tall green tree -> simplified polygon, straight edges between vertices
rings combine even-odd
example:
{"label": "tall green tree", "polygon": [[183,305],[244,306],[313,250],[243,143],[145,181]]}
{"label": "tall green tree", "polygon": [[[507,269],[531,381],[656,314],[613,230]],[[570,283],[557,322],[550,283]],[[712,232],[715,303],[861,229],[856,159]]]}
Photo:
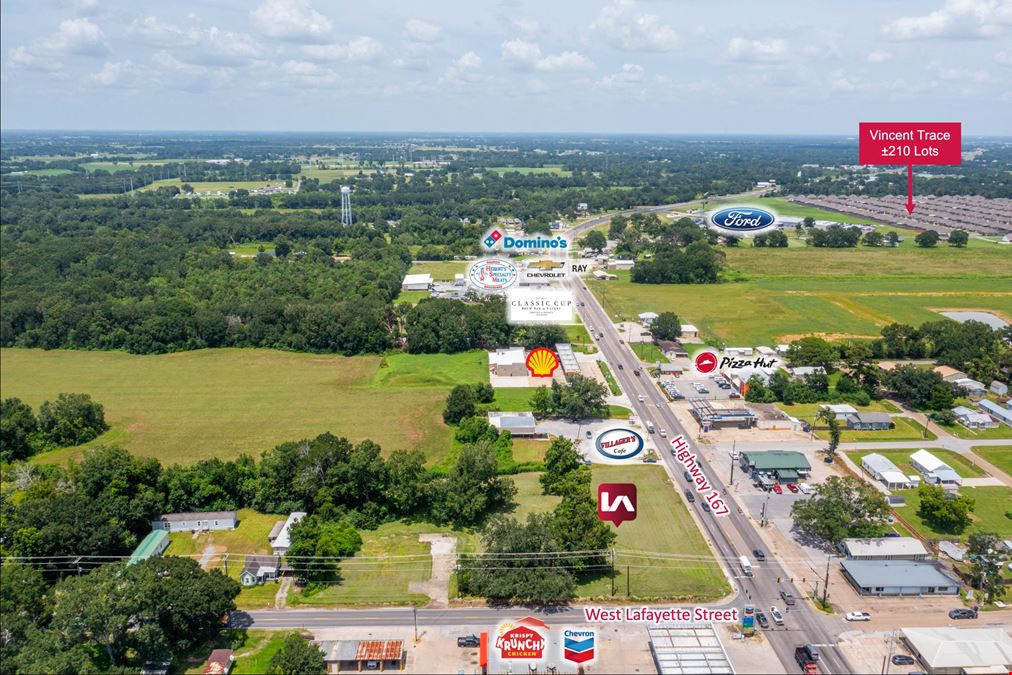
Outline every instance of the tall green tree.
{"label": "tall green tree", "polygon": [[466,418],[474,416],[476,409],[474,388],[469,385],[460,384],[454,387],[448,395],[443,413],[444,422],[448,424],[455,424]]}
{"label": "tall green tree", "polygon": [[970,572],[973,586],[983,592],[987,602],[991,602],[1003,594],[1002,571],[1004,543],[1001,536],[994,532],[982,531],[973,531],[968,537],[968,553]]}
{"label": "tall green tree", "polygon": [[828,425],[830,436],[829,443],[826,449],[827,456],[831,457],[835,456],[837,450],[841,439],[841,431],[840,426],[835,414],[831,410],[823,408],[818,414],[816,418]]}
{"label": "tall green tree", "polygon": [[959,247],[963,247],[967,245],[969,239],[969,235],[965,230],[957,229],[950,232],[948,236],[948,242],[950,246]]}
{"label": "tall green tree", "polygon": [[267,675],[323,675],[327,672],[324,653],[314,644],[297,633],[289,633],[285,637],[281,648],[272,656],[267,665],[266,670]]}
{"label": "tall green tree", "polygon": [[55,402],[46,401],[40,407],[38,421],[40,429],[49,441],[60,447],[81,444],[93,439],[108,429],[104,416],[104,410],[102,405],[92,400],[90,394],[72,394],[60,393]]}
{"label": "tall green tree", "polygon": [[918,497],[920,501],[917,514],[935,530],[949,534],[958,534],[964,531],[971,523],[970,513],[974,510],[975,506],[974,500],[970,497],[948,492],[938,485],[922,484],[918,489]]}
{"label": "tall green tree", "polygon": [[38,423],[31,407],[26,404],[18,398],[6,398],[0,404],[0,461],[7,462],[23,459],[32,454],[31,438],[38,428]]}
{"label": "tall green tree", "polygon": [[796,501],[792,506],[791,513],[795,526],[800,530],[832,543],[851,537],[879,537],[885,531],[885,519],[889,512],[889,506],[885,496],[868,483],[851,477],[830,476],[826,481],[815,486],[811,498]]}
{"label": "tall green tree", "polygon": [[601,253],[607,245],[607,240],[604,234],[597,230],[592,230],[582,238],[581,242],[583,246],[597,253]]}
{"label": "tall green tree", "polygon": [[560,436],[553,440],[545,454],[545,469],[540,478],[542,489],[545,494],[561,495],[573,490],[586,492],[590,482],[590,472],[583,462],[583,457],[577,451],[574,443],[571,439]]}
{"label": "tall green tree", "polygon": [[926,230],[915,236],[915,242],[918,247],[925,248],[935,247],[940,239],[938,232],[933,230]]}
{"label": "tall green tree", "polygon": [[285,556],[285,560],[294,570],[302,583],[331,581],[339,578],[340,564],[339,558],[352,557],[362,546],[362,538],[352,525],[341,522],[328,522],[315,515],[308,515],[290,528],[291,544]]}
{"label": "tall green tree", "polygon": [[661,312],[651,325],[650,330],[654,338],[658,340],[676,340],[680,337],[682,333],[680,320],[678,316],[672,312]]}

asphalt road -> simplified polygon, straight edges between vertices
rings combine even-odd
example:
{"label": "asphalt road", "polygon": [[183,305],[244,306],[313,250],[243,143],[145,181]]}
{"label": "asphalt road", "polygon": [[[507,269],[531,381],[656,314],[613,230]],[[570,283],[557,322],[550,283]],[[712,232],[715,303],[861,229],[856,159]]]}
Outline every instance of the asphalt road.
{"label": "asphalt road", "polygon": [[[807,642],[819,645],[821,654],[820,673],[853,673],[844,656],[835,648],[835,633],[839,628],[804,601],[778,562],[770,555],[765,563],[756,566],[754,577],[736,577],[739,606],[753,605],[769,614],[769,608],[776,605],[785,615],[785,627],[764,632],[788,672],[798,671],[793,649]],[[628,346],[623,343],[618,332],[595,297],[579,279],[569,282],[578,303],[578,310],[585,324],[594,327],[595,341],[623,390],[630,399],[634,410],[644,429],[649,419],[657,429],[666,428],[669,440],[682,434],[693,447],[692,435],[684,429],[668,405],[664,395]],[[714,546],[724,561],[732,561],[744,553],[754,564],[753,549],[765,549],[765,545],[750,521],[733,503],[728,515],[720,517],[701,511],[702,499],[697,499],[689,508],[694,510]],[[724,495],[729,495],[724,478],[730,467],[722,467],[716,472],[697,451],[697,462],[711,483]],[[662,459],[678,478],[685,469],[668,452],[660,452]],[[791,592],[798,599],[796,605],[788,612],[780,596],[781,591]],[[601,218],[584,223],[568,231],[571,237],[605,220]],[[729,566],[730,575],[736,576],[740,571]],[[652,211],[668,210],[672,207],[654,207]],[[632,372],[641,368],[641,375],[637,377]],[[644,402],[637,401],[639,394],[645,398]],[[604,338],[596,339],[597,333],[602,333]]]}

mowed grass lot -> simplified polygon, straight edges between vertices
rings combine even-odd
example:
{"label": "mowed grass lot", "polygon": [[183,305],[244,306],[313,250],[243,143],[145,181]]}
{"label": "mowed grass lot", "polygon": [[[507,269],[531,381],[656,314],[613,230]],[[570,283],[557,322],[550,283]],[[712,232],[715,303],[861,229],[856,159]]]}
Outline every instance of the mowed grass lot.
{"label": "mowed grass lot", "polygon": [[[961,487],[959,493],[973,498],[975,502],[975,509],[972,513],[973,524],[958,536],[964,543],[971,532],[983,530],[996,532],[1004,538],[1012,536],[1012,520],[1005,516],[1012,503],[1012,489],[1004,486],[987,486],[983,487]],[[919,500],[916,490],[900,490],[892,493],[904,496],[907,506],[895,509],[899,514],[925,537],[934,538],[949,538],[955,535],[935,531],[917,515]]]}
{"label": "mowed grass lot", "polygon": [[548,174],[566,177],[571,176],[572,172],[562,168],[562,165],[547,165],[540,167],[488,167],[488,171],[501,174],[515,172],[523,175],[540,174]]}
{"label": "mowed grass lot", "polygon": [[407,274],[431,274],[434,280],[439,281],[453,281],[456,274],[466,274],[468,268],[474,261],[415,261]]}
{"label": "mowed grass lot", "polygon": [[971,448],[973,452],[986,461],[990,463],[1011,477],[1012,477],[1012,445],[1005,445],[1003,446],[975,446]]}
{"label": "mowed grass lot", "polygon": [[1005,424],[1001,424],[997,427],[989,429],[970,429],[958,423],[953,425],[944,427],[948,433],[959,438],[975,440],[1012,439],[1012,428]]}
{"label": "mowed grass lot", "polygon": [[631,284],[629,271],[617,271],[617,281],[586,280],[612,317],[629,319],[644,311],[673,311],[684,321],[697,325],[705,339],[736,345],[770,344],[813,333],[831,336],[877,336],[883,326],[895,321],[914,325],[941,318],[937,311],[963,308],[990,311],[1012,320],[1012,249],[982,242],[959,250],[945,245],[933,249],[901,248],[826,249],[807,247],[780,249],[733,248],[724,250],[727,256],[726,282],[711,285]]}
{"label": "mowed grass lot", "polygon": [[191,185],[195,192],[210,192],[215,193],[219,191],[227,195],[229,191],[241,189],[251,190],[270,185],[281,187],[286,183],[282,180],[234,181],[184,181],[178,178],[155,180],[150,184],[140,188],[136,191],[154,191],[161,187],[175,186],[181,188],[184,183]]}
{"label": "mowed grass lot", "polygon": [[[440,417],[447,393],[454,384],[488,382],[486,356],[481,351],[454,355],[407,355],[346,357],[248,349],[201,350],[164,355],[139,356],[122,353],[3,349],[0,377],[4,397],[19,397],[36,408],[45,400],[54,400],[60,392],[87,392],[105,407],[106,418],[113,429],[92,443],[119,443],[138,456],[157,457],[164,464],[188,464],[207,457],[233,459],[244,452],[256,456],[282,442],[298,440],[329,431],[357,442],[371,438],[389,452],[399,448],[422,450],[433,464],[450,449],[453,434]],[[83,447],[57,450],[37,456],[34,461],[60,462],[83,455]]]}
{"label": "mowed grass lot", "polygon": [[[982,477],[988,474],[970,459],[954,451],[938,448],[929,448],[929,452],[950,466],[962,477]],[[910,464],[909,459],[915,450],[904,449],[900,450],[890,450],[870,449],[857,451],[847,451],[846,453],[860,468],[862,459],[869,454],[880,454],[891,461],[907,475],[914,475],[918,473]]]}
{"label": "mowed grass lot", "polygon": [[[593,467],[594,495],[599,484],[629,482],[637,484],[637,518],[615,528],[618,538],[614,546],[616,550],[616,597],[625,596],[628,578],[630,597],[644,599],[712,600],[731,592],[727,582],[698,528],[662,467],[655,465],[597,466]],[[583,597],[610,597],[611,579],[605,574],[581,584],[577,593]]]}

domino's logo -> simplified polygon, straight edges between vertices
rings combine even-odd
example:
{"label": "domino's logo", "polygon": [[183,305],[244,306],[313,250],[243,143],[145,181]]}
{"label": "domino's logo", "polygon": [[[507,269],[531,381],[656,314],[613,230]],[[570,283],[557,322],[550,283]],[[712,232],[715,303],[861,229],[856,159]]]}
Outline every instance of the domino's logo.
{"label": "domino's logo", "polygon": [[484,240],[484,244],[486,248],[491,249],[495,246],[498,241],[503,237],[502,233],[497,229],[493,229]]}

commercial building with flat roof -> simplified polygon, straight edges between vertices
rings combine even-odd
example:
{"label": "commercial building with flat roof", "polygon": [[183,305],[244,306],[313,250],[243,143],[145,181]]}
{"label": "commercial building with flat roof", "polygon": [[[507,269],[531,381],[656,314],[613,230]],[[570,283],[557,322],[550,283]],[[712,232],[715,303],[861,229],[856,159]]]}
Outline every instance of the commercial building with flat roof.
{"label": "commercial building with flat roof", "polygon": [[512,436],[532,436],[536,435],[536,421],[532,412],[488,412],[488,421],[493,427],[500,431],[510,431]]}
{"label": "commercial building with flat roof", "polygon": [[913,628],[901,628],[902,640],[927,673],[934,675],[959,675],[975,673],[1001,673],[1012,672],[1012,639],[1006,629],[998,628],[917,627]]}
{"label": "commercial building with flat roof", "polygon": [[488,357],[490,371],[493,375],[502,376],[522,376],[526,377],[528,373],[526,366],[526,354],[522,347],[497,348],[494,352],[490,352]]}
{"label": "commercial building with flat roof", "polygon": [[800,478],[808,475],[811,471],[811,466],[808,460],[802,453],[794,451],[754,451],[740,453],[739,461],[741,468],[754,478],[764,477],[784,482],[795,482]]}
{"label": "commercial building with flat roof", "polygon": [[580,366],[570,343],[559,343],[555,345],[555,351],[559,358],[560,364],[565,374],[581,374]]}
{"label": "commercial building with flat roof", "polygon": [[402,291],[422,291],[429,290],[433,282],[432,274],[410,274],[406,275],[402,282]]}
{"label": "commercial building with flat roof", "polygon": [[851,560],[913,560],[917,561],[926,560],[929,555],[922,543],[917,539],[912,537],[881,537],[879,538],[851,538],[842,540],[840,547],[845,556]]}
{"label": "commercial building with flat roof", "polygon": [[841,563],[844,575],[861,595],[879,596],[890,595],[957,595],[960,588],[960,583],[944,574],[936,564],[930,562],[878,560],[846,560]]}

